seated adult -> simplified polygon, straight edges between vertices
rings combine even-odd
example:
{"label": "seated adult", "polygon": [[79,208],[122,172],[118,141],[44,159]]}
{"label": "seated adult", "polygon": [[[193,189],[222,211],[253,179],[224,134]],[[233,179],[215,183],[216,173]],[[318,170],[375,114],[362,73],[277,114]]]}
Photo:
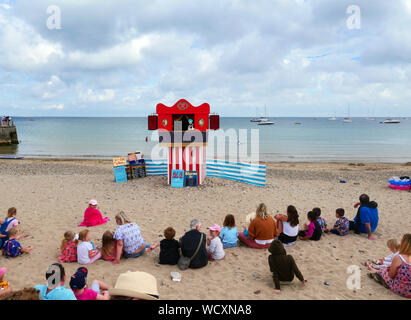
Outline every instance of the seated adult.
{"label": "seated adult", "polygon": [[65,287],[65,271],[63,266],[59,263],[55,263],[50,265],[46,273],[46,279],[48,283],[47,285],[36,285],[34,288],[39,291],[39,296],[41,300],[77,300],[72,290]]}
{"label": "seated adult", "polygon": [[119,276],[114,287],[109,289],[109,294],[112,300],[155,300],[159,299],[159,295],[157,287],[157,282],[156,278],[152,275],[148,273],[144,272],[133,272],[129,271],[119,275]]}
{"label": "seated adult", "polygon": [[[190,231],[186,232],[180,240],[181,248],[181,252],[184,257],[191,258],[191,261],[189,267],[192,268],[199,268],[203,267],[207,265],[209,260],[208,255],[206,248],[206,235],[201,232],[201,224],[199,220],[195,219],[190,222]],[[196,250],[200,244],[200,247],[198,251]],[[202,236],[201,245],[200,242]],[[195,252],[197,254],[194,256]]]}
{"label": "seated adult", "polygon": [[122,210],[115,218],[117,225],[118,225],[113,237],[117,242],[117,248],[115,260],[114,259],[113,264],[118,264],[120,260],[121,255],[124,251],[124,258],[136,258],[140,256],[145,252],[149,252],[157,247],[159,244],[152,246],[150,244],[146,244],[144,239],[141,234],[141,230],[139,226],[135,223],[130,221],[130,220]]}
{"label": "seated adult", "polygon": [[354,221],[350,221],[350,230],[354,230],[354,232],[358,234],[363,233],[368,233],[368,239],[373,240],[377,240],[372,234],[375,230],[377,228],[379,219],[378,212],[378,204],[374,201],[370,201],[369,196],[363,193],[359,198],[360,202],[355,204],[354,207],[355,208],[359,207]]}
{"label": "seated adult", "polygon": [[406,298],[411,298],[411,234],[405,234],[403,237],[400,245],[399,254],[395,256],[392,262],[391,266],[377,270],[372,270],[376,273],[368,274],[378,282],[395,293],[402,296]]}
{"label": "seated adult", "polygon": [[263,249],[269,247],[271,243],[279,234],[277,228],[276,222],[272,217],[268,215],[266,205],[262,202],[257,208],[256,212],[256,216],[251,222],[247,230],[239,233],[239,240],[246,245],[252,248]]}
{"label": "seated adult", "polygon": [[291,205],[287,207],[287,215],[277,214],[274,218],[276,219],[278,231],[279,235],[278,240],[282,242],[286,246],[290,246],[295,244],[298,237],[299,224],[298,213],[294,206]]}
{"label": "seated adult", "polygon": [[93,199],[89,201],[89,205],[87,209],[86,209],[84,213],[84,217],[83,221],[79,226],[91,227],[94,226],[105,224],[110,219],[107,217],[103,218],[101,213],[97,208],[98,204],[96,200]]}

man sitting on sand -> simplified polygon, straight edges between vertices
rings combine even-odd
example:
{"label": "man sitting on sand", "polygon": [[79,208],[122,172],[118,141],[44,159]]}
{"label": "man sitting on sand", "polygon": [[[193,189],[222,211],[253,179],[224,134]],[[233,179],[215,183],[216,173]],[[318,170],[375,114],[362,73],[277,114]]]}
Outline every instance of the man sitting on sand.
{"label": "man sitting on sand", "polygon": [[[207,265],[209,260],[207,251],[206,246],[206,235],[200,231],[201,229],[201,224],[199,220],[194,219],[190,223],[190,230],[180,239],[181,247],[181,251],[183,256],[188,258],[192,258],[189,267],[192,268],[199,268],[203,267]],[[193,256],[197,249],[199,245],[200,247],[195,257]],[[203,234],[201,246],[200,244],[201,235]]]}
{"label": "man sitting on sand", "polygon": [[354,207],[355,208],[359,207],[354,221],[350,221],[350,230],[354,230],[356,234],[364,233],[368,233],[368,240],[377,240],[372,234],[374,232],[378,225],[379,218],[378,213],[378,208],[377,210],[378,204],[374,201],[370,201],[369,195],[363,194],[359,198],[360,202],[355,204]]}
{"label": "man sitting on sand", "polygon": [[39,294],[41,300],[77,300],[72,290],[65,287],[65,270],[63,266],[59,263],[54,263],[47,268],[46,277],[48,284],[44,285],[36,285],[35,289],[41,292]]}

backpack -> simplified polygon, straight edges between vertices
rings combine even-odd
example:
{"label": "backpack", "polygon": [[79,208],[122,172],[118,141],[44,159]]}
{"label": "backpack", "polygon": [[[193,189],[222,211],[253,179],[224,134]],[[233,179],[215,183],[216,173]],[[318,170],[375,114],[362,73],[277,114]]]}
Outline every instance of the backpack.
{"label": "backpack", "polygon": [[7,228],[12,221],[16,219],[14,218],[11,219],[7,221],[3,221],[5,222],[0,226],[0,234],[6,236],[0,238],[0,248],[1,250],[5,242],[9,239],[8,234],[6,231]]}

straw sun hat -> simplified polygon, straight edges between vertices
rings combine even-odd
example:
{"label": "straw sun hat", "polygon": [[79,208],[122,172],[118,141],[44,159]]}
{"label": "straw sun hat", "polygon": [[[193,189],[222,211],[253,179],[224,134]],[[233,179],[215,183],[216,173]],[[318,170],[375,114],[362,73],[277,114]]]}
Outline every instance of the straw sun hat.
{"label": "straw sun hat", "polygon": [[120,274],[115,284],[114,288],[109,289],[109,294],[112,296],[124,296],[136,298],[146,300],[157,300],[159,296],[157,288],[157,281],[155,277],[149,273],[136,271],[137,272],[133,272],[129,271],[128,272]]}

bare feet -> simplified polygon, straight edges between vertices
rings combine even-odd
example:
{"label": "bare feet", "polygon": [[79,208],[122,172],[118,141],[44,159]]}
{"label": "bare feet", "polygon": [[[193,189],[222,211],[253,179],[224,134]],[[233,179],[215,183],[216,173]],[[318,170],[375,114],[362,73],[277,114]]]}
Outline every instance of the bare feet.
{"label": "bare feet", "polygon": [[372,236],[368,236],[368,239],[371,240],[377,240],[377,238],[371,235]]}
{"label": "bare feet", "polygon": [[281,291],[279,290],[273,289],[275,290],[273,290],[275,294],[280,294]]}

